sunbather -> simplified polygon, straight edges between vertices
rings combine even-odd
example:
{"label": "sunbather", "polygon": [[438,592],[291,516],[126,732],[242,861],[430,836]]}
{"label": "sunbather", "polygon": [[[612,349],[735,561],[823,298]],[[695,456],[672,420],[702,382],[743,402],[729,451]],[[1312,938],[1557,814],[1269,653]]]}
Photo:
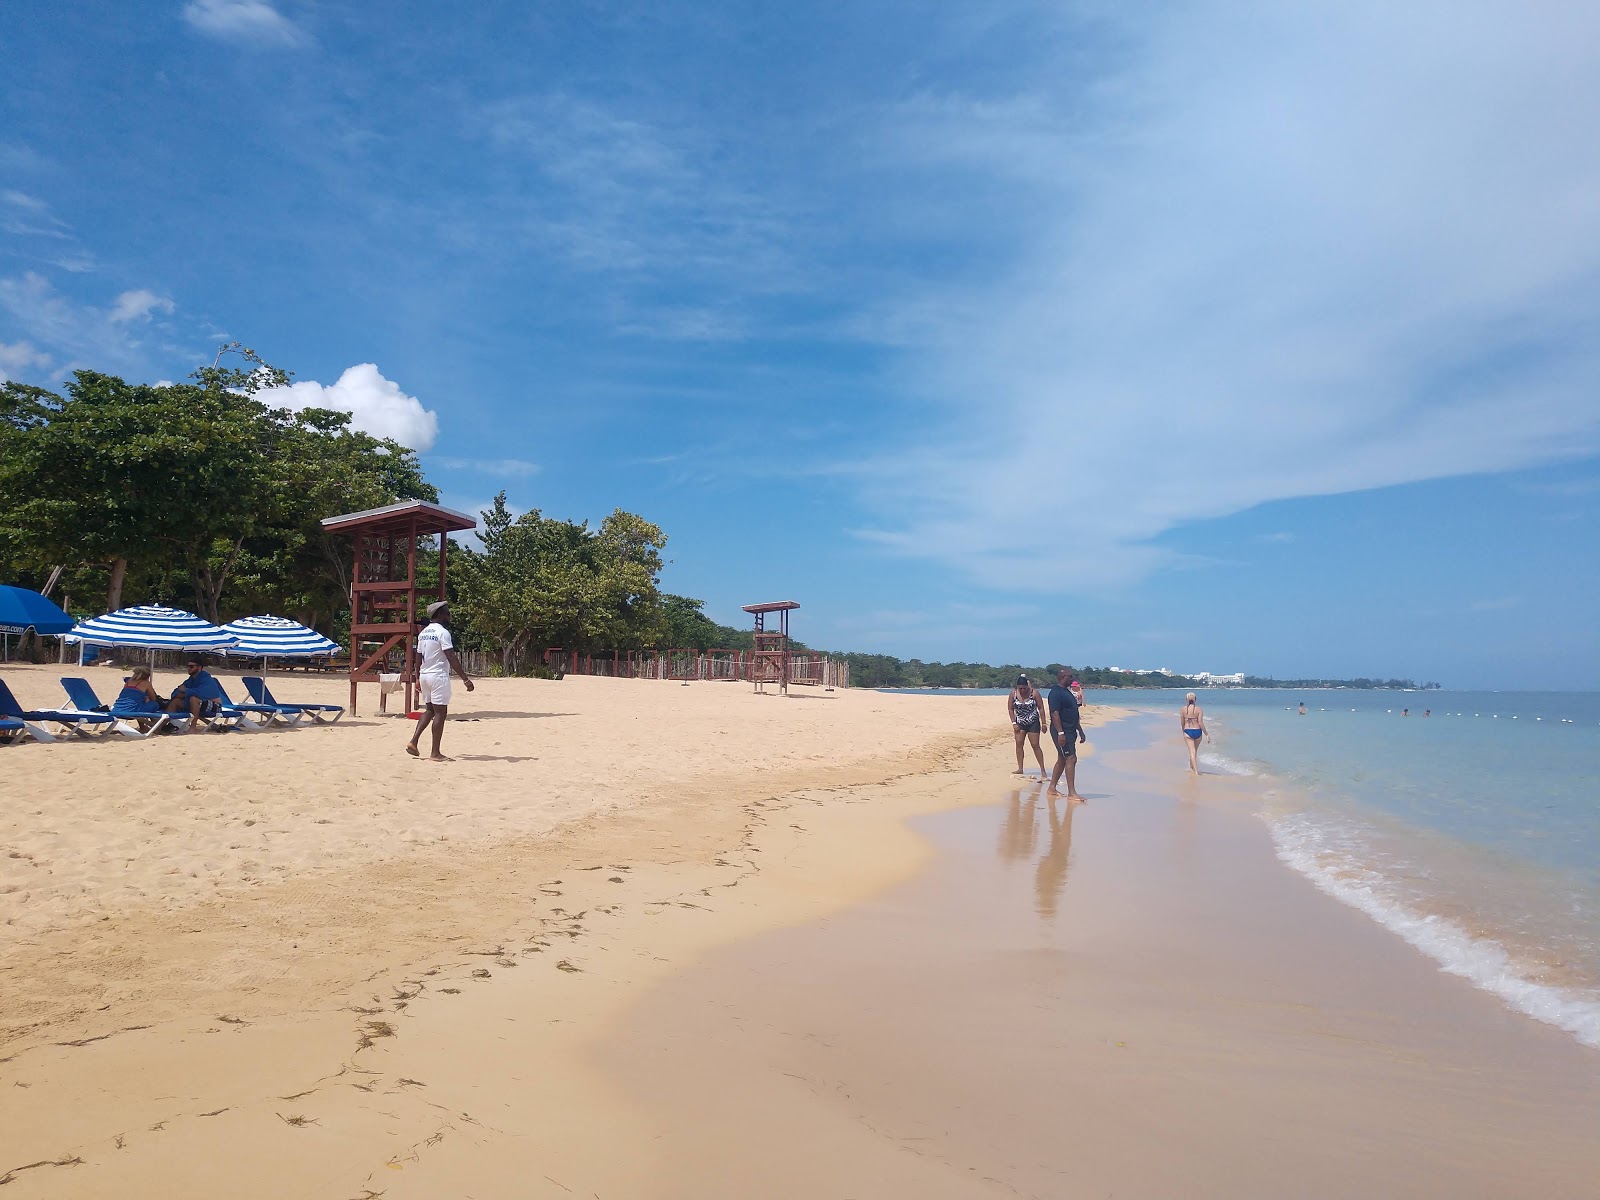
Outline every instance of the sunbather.
{"label": "sunbather", "polygon": [[150,669],[144,666],[136,666],[132,671],[110,709],[112,715],[136,722],[140,729],[145,729],[153,721],[160,719],[170,702],[159,694],[154,687]]}
{"label": "sunbather", "polygon": [[219,684],[204,668],[205,664],[199,656],[190,657],[186,665],[187,677],[184,683],[174,690],[168,709],[173,712],[187,712],[192,718],[189,729],[190,733],[198,728],[200,719],[214,717],[223,709],[224,695]]}

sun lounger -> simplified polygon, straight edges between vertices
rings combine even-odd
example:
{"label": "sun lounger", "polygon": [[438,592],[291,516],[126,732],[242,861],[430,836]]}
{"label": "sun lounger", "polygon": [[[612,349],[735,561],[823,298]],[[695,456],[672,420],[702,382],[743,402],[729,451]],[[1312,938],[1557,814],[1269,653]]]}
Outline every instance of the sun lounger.
{"label": "sun lounger", "polygon": [[[88,680],[78,677],[62,677],[60,681],[74,709],[80,711],[103,712],[117,719],[116,731],[126,737],[147,738],[169,728],[182,730],[190,724],[190,714],[143,709],[120,709],[114,705],[108,707],[102,703]],[[148,721],[150,725],[146,728],[139,723]]]}
{"label": "sun lounger", "polygon": [[263,677],[246,677],[242,680],[255,703],[287,709],[297,709],[309,716],[317,723],[335,723],[345,712],[345,708],[339,705],[302,703],[282,704],[275,699]]}
{"label": "sun lounger", "polygon": [[118,720],[107,714],[84,711],[60,709],[38,710],[23,710],[5,682],[0,679],[0,717],[23,721],[28,734],[36,740],[46,742],[56,740],[40,723],[47,722],[56,724],[81,737],[89,729],[96,729],[100,732],[114,731]]}
{"label": "sun lounger", "polygon": [[307,714],[297,707],[272,704],[252,703],[235,704],[229,697],[219,681],[218,688],[222,692],[224,711],[233,710],[242,714],[258,715],[263,724],[269,723],[273,720],[279,720],[291,726],[298,724]]}

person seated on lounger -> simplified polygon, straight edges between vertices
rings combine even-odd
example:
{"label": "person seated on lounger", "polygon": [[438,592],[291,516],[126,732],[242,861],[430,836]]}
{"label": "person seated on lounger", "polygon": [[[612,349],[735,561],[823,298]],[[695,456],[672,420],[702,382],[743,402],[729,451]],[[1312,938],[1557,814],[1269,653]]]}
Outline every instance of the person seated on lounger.
{"label": "person seated on lounger", "polygon": [[173,712],[187,712],[193,719],[190,727],[191,731],[198,727],[199,718],[215,717],[221,709],[224,697],[220,685],[204,668],[204,663],[199,657],[192,657],[186,664],[187,677],[184,683],[174,690],[168,709]]}
{"label": "person seated on lounger", "polygon": [[142,729],[164,712],[169,702],[154,689],[150,668],[140,665],[133,669],[110,709],[112,715],[135,721]]}

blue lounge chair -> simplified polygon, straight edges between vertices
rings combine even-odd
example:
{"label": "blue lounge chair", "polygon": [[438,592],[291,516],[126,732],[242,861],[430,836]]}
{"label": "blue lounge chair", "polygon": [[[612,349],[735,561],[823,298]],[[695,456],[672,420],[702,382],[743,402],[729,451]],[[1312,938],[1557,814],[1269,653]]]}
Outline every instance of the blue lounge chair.
{"label": "blue lounge chair", "polygon": [[[181,729],[187,727],[191,720],[190,714],[165,712],[157,710],[121,708],[116,705],[107,706],[102,703],[88,680],[78,677],[62,677],[60,681],[74,709],[78,711],[107,712],[118,721],[116,731],[126,737],[147,738],[168,728]],[[149,728],[142,728],[140,722],[150,722]]]}
{"label": "blue lounge chair", "polygon": [[345,708],[339,705],[302,703],[282,704],[275,699],[263,677],[244,677],[243,682],[255,703],[283,708],[300,710],[318,723],[335,723],[345,712]]}
{"label": "blue lounge chair", "polygon": [[242,714],[259,714],[263,725],[278,719],[291,726],[298,724],[307,714],[297,707],[272,704],[253,703],[235,704],[229,697],[219,681],[217,686],[223,697],[224,712],[231,709]]}
{"label": "blue lounge chair", "polygon": [[44,722],[58,724],[73,734],[83,735],[87,729],[97,729],[101,732],[114,731],[118,719],[106,714],[84,711],[58,709],[42,710],[23,710],[5,682],[0,679],[0,717],[22,721],[29,736],[38,741],[50,742],[56,739],[42,726]]}

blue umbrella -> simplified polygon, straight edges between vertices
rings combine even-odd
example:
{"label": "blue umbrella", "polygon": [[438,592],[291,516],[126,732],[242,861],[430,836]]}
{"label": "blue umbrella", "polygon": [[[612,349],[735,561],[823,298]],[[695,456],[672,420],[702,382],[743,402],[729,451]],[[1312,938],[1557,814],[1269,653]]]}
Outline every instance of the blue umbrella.
{"label": "blue umbrella", "polygon": [[58,635],[68,633],[73,628],[73,619],[45,596],[37,592],[13,586],[0,586],[0,634],[24,633],[31,627],[37,634]]}
{"label": "blue umbrella", "polygon": [[300,623],[278,616],[260,615],[240,618],[221,627],[239,640],[237,646],[229,650],[229,654],[250,657],[312,657],[332,654],[340,649],[338,644]]}
{"label": "blue umbrella", "polygon": [[72,628],[66,639],[96,646],[115,646],[186,651],[223,651],[238,644],[235,636],[189,612],[158,606],[135,606],[85,621]]}

